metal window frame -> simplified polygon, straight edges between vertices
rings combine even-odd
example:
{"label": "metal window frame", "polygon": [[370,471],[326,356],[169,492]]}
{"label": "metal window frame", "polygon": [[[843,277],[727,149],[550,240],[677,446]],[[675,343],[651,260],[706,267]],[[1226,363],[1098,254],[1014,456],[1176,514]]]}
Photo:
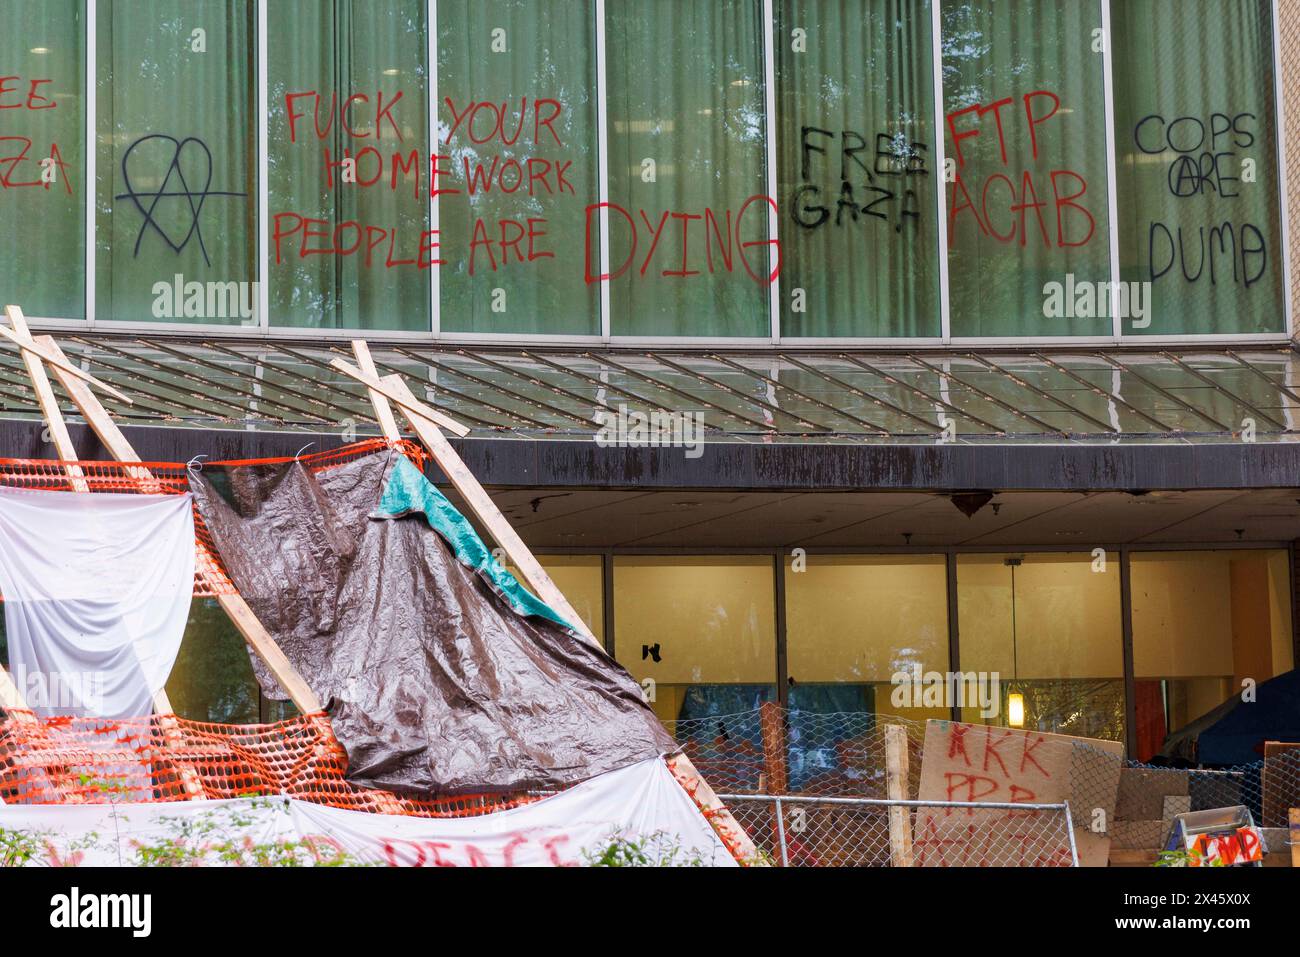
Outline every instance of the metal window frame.
{"label": "metal window frame", "polygon": [[[426,118],[430,163],[435,165],[439,149],[438,107],[439,103],[438,62],[438,0],[427,0],[426,13]],[[429,307],[428,314],[429,334],[437,338],[441,329],[440,292],[440,267],[432,266],[429,270]],[[438,237],[438,254],[435,258],[441,258],[442,242],[440,215],[440,201],[432,186],[432,165],[430,171],[430,194],[428,202],[429,229]]]}
{"label": "metal window frame", "polygon": [[83,101],[85,110],[84,120],[84,159],[85,163],[84,188],[84,266],[85,274],[83,282],[84,302],[84,321],[68,320],[91,330],[95,325],[96,281],[96,203],[98,191],[97,172],[97,82],[98,60],[97,55],[98,19],[97,0],[86,0],[85,15],[85,60]]}
{"label": "metal window frame", "polygon": [[[787,584],[788,547],[706,547],[688,548],[669,546],[587,548],[575,547],[535,547],[536,555],[584,555],[601,557],[605,645],[612,657],[616,653],[615,584],[615,558],[624,556],[737,557],[769,556],[773,563],[773,609],[776,617],[772,652],[774,657],[776,696],[781,705],[787,703],[789,675]],[[1123,742],[1129,757],[1137,754],[1135,647],[1132,613],[1133,594],[1131,561],[1134,554],[1233,551],[1279,551],[1288,554],[1288,592],[1294,599],[1296,543],[1288,541],[1240,543],[1100,544],[1108,555],[1118,555],[1120,606],[1121,675],[1104,680],[1121,682],[1124,688],[1125,734]],[[1091,551],[1059,546],[960,546],[930,547],[921,546],[890,548],[866,547],[807,547],[807,556],[931,556],[942,561],[945,569],[946,647],[950,672],[962,670],[959,614],[958,559],[965,555],[1077,554],[1091,556]],[[961,710],[955,703],[951,710],[952,721],[962,721]],[[1293,632],[1300,625],[1293,608]]]}
{"label": "metal window frame", "polygon": [[[946,346],[970,349],[1039,346],[1097,347],[1139,343],[1148,346],[1192,346],[1204,344],[1269,345],[1289,343],[1294,324],[1291,256],[1282,255],[1283,330],[1275,333],[1234,334],[1125,335],[1115,304],[1120,276],[1112,0],[1098,0],[1104,39],[1103,70],[1108,198],[1108,235],[1112,289],[1112,327],[1110,335],[1043,337],[954,337],[951,333],[951,293],[947,251],[947,193],[942,176],[945,160],[942,37],[942,0],[930,0],[936,177],[937,246],[940,284],[940,336],[902,339],[884,336],[829,338],[782,337],[779,274],[769,289],[769,334],[764,337],[625,337],[612,334],[610,282],[600,283],[600,333],[571,335],[442,332],[439,268],[429,269],[430,302],[424,330],[320,329],[272,324],[270,315],[269,184],[268,0],[254,0],[256,21],[258,227],[256,241],[259,291],[256,326],[104,319],[96,311],[96,229],[98,123],[97,84],[98,0],[85,0],[85,79],[84,318],[29,316],[29,321],[40,329],[89,331],[99,327],[126,333],[180,334],[218,338],[350,339],[361,333],[376,341],[464,344],[534,344],[635,347],[687,346],[705,349],[782,347],[814,350],[862,347],[900,349]],[[1290,249],[1289,199],[1285,185],[1288,172],[1279,0],[1270,0],[1273,64],[1274,113],[1279,181],[1275,188],[1279,211],[1282,250]],[[609,202],[606,0],[590,0],[595,24],[595,80],[597,100],[597,152],[599,203]],[[775,0],[758,0],[765,25],[763,32],[766,182],[773,198],[778,184],[775,31]],[[426,0],[426,68],[429,153],[437,153],[438,75],[438,0]],[[609,269],[608,209],[602,205],[599,219],[601,272]],[[437,196],[429,198],[429,229],[440,229]],[[779,240],[779,210],[769,210],[769,238]]]}

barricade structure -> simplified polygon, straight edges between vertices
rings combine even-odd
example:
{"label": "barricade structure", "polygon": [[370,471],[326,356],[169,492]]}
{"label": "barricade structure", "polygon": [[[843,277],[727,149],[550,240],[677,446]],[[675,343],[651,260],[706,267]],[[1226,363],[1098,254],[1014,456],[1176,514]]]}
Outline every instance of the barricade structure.
{"label": "barricade structure", "polygon": [[[964,784],[945,802],[922,787],[922,768],[928,757],[943,763],[948,754],[926,755],[926,722],[895,714],[782,707],[772,700],[746,711],[684,716],[667,724],[670,732],[716,788],[762,852],[781,864],[794,867],[863,866],[1066,866],[1094,845],[1091,864],[1146,866],[1156,861],[1177,814],[1244,805],[1261,831],[1270,863],[1300,862],[1300,747],[1267,746],[1261,761],[1228,767],[1183,767],[1146,763],[1098,748],[1087,739],[1060,736],[1036,746],[1031,757],[1048,768],[1061,767],[1069,803],[1020,795],[1013,810],[994,802],[963,810],[958,799],[971,793]],[[999,762],[997,752],[971,754],[974,775]],[[1012,772],[1023,771],[1018,753],[1000,755]],[[1071,854],[1067,826],[1073,828],[1082,852]],[[1036,790],[1038,777],[1027,773],[1021,783]],[[1101,855],[1094,848],[1098,838],[1109,843]],[[958,821],[961,833],[952,833],[947,823]]]}
{"label": "barricade structure", "polygon": [[[536,793],[458,795],[444,798],[418,798],[357,786],[346,780],[347,760],[318,698],[286,658],[233,585],[196,508],[196,564],[194,594],[215,599],[298,708],[300,717],[268,725],[234,726],[192,721],[175,716],[164,691],[155,694],[153,717],[137,719],[37,718],[8,674],[0,667],[0,705],[10,717],[0,725],[0,798],[7,802],[70,804],[211,799],[282,794],[335,807],[379,813],[431,817],[487,814],[541,799]],[[59,460],[0,460],[0,486],[91,493],[182,494],[188,490],[188,464],[142,462],[91,390],[93,385],[130,404],[130,398],[71,363],[51,336],[31,336],[20,308],[6,306],[9,329],[0,324],[0,334],[19,348]],[[442,428],[464,437],[467,428],[418,400],[398,375],[380,376],[364,340],[352,342],[356,365],[337,358],[332,365],[366,386],[382,437],[303,457],[213,463],[228,466],[297,461],[317,472],[383,448],[397,449],[422,467],[431,460],[438,465],[535,593],[575,627],[580,638],[605,651],[445,438]],[[740,864],[764,863],[751,840],[682,752],[665,758],[672,773]],[[115,463],[79,461],[45,370],[47,364]],[[389,402],[400,408],[420,443],[402,438]]]}

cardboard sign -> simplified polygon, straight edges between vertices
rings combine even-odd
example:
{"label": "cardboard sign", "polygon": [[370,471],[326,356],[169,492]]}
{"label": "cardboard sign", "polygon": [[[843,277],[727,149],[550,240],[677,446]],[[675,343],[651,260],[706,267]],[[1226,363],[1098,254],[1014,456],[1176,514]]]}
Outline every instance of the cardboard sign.
{"label": "cardboard sign", "polygon": [[[1106,866],[1110,842],[1105,830],[1115,813],[1124,746],[1119,742],[935,720],[927,722],[918,798],[922,800],[1029,804],[1070,802],[1081,866]],[[1057,812],[1037,811],[919,808],[915,820],[914,847],[916,866],[1068,866],[1071,861],[1069,838]]]}

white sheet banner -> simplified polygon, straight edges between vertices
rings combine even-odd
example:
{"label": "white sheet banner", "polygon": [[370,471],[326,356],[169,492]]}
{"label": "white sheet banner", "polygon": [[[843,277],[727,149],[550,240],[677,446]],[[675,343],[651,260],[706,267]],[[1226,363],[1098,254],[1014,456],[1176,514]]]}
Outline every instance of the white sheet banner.
{"label": "white sheet banner", "polygon": [[474,817],[434,819],[372,815],[293,801],[292,810],[298,832],[306,839],[328,845],[357,859],[403,866],[570,866],[583,864],[622,837],[636,845],[654,861],[672,858],[678,863],[698,862],[708,865],[735,865],[735,861],[690,797],[674,779],[664,760],[655,758],[599,776],[539,802],[496,813]]}
{"label": "white sheet banner", "polygon": [[151,863],[200,864],[351,863],[399,866],[577,866],[591,863],[614,847],[643,855],[647,864],[736,866],[734,859],[661,759],[653,759],[601,776],[533,804],[476,817],[432,819],[369,814],[281,798],[83,806],[0,806],[0,828],[8,831],[6,847],[26,848],[25,867],[61,864],[111,866]]}
{"label": "white sheet banner", "polygon": [[0,488],[0,578],[12,678],[37,714],[118,717],[146,716],[152,712],[152,695],[163,687],[174,663],[187,622],[193,589],[195,545],[191,496],[81,493]]}

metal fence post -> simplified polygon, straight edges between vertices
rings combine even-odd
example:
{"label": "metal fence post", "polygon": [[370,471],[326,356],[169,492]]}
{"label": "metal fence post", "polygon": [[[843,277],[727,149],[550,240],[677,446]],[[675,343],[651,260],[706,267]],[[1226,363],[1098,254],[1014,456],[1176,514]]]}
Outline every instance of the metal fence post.
{"label": "metal fence post", "polygon": [[788,856],[786,836],[783,813],[783,800],[778,796],[775,801],[780,858],[782,867],[788,867]]}
{"label": "metal fence post", "polygon": [[1077,847],[1074,830],[1073,829],[1072,814],[1068,800],[1064,801],[1065,826],[1068,835],[1072,861],[1072,867],[1078,868],[1080,866]]}

